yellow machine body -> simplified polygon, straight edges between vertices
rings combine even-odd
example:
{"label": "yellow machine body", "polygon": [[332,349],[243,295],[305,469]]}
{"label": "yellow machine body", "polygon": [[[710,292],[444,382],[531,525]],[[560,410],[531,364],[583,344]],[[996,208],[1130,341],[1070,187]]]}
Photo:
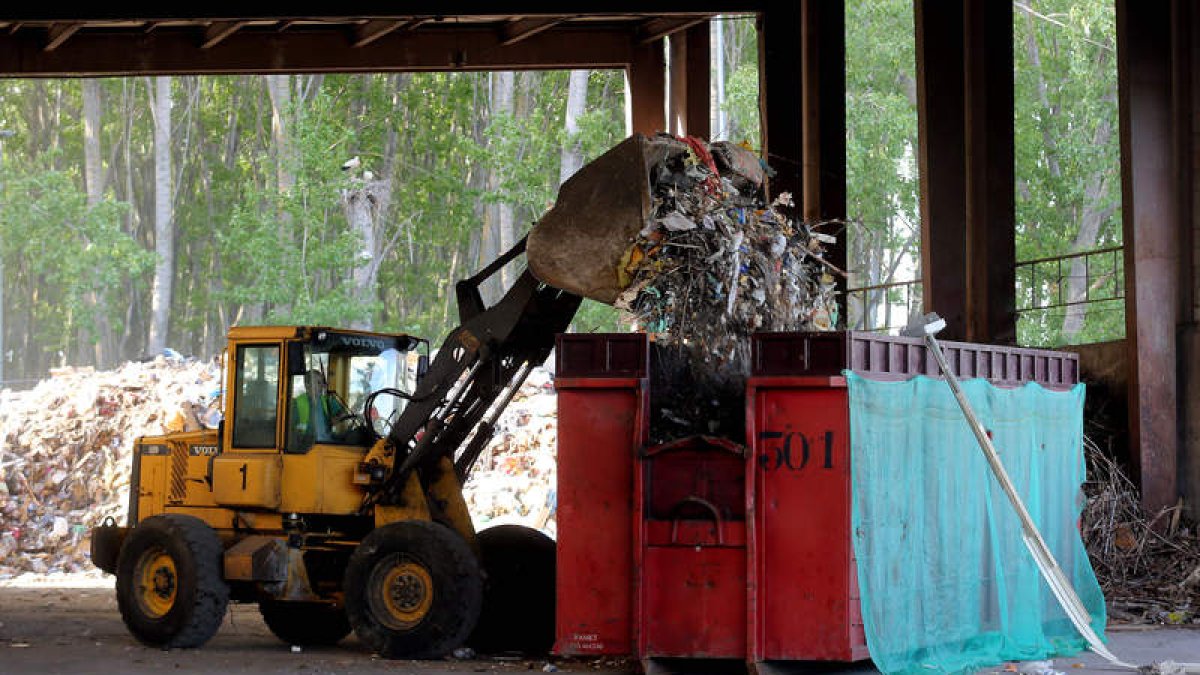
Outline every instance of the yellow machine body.
{"label": "yellow machine body", "polygon": [[[225,369],[224,421],[219,429],[139,438],[135,448],[128,529],[159,513],[196,516],[215,530],[227,548],[225,566],[228,582],[247,584],[245,597],[260,597],[265,593],[283,599],[338,601],[337,579],[309,580],[302,560],[304,551],[351,550],[373,527],[405,520],[438,521],[454,530],[473,546],[475,533],[452,461],[444,457],[433,476],[409,475],[402,504],[363,506],[369,483],[361,474],[368,452],[378,465],[382,441],[359,435],[356,443],[319,440],[299,449],[292,446],[296,421],[295,388],[290,385],[303,369],[289,360],[306,358],[302,347],[327,334],[352,347],[379,339],[390,345],[409,346],[415,343],[406,335],[292,326],[286,327],[236,327],[230,330]],[[321,363],[329,389],[345,399],[352,389],[353,364],[333,351]],[[321,537],[298,537],[290,525],[300,521],[323,524]],[[291,556],[281,553],[289,548],[300,553]],[[311,584],[325,592],[307,591]]]}

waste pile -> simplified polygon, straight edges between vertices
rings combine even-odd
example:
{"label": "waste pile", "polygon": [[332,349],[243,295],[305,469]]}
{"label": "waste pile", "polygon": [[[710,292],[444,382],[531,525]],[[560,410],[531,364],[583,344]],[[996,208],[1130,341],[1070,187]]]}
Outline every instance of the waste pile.
{"label": "waste pile", "polygon": [[1181,503],[1150,515],[1142,508],[1136,488],[1119,465],[1090,438],[1085,436],[1085,449],[1088,465],[1088,479],[1084,487],[1086,500],[1081,519],[1082,538],[1106,599],[1110,621],[1121,623],[1188,625],[1200,624],[1200,535],[1195,524],[1182,517]]}
{"label": "waste pile", "polygon": [[750,363],[750,335],[758,331],[832,330],[838,322],[835,281],[842,272],[824,258],[824,246],[836,243],[836,223],[809,224],[790,218],[783,211],[795,205],[788,192],[766,201],[763,186],[767,169],[749,149],[727,142],[706,143],[694,138],[678,139],[663,134],[653,139],[660,149],[658,163],[649,168],[654,213],[622,261],[623,291],[614,304],[632,313],[642,329],[656,336],[654,391],[660,400],[653,422],[657,442],[694,433],[712,433],[740,437],[740,403]]}
{"label": "waste pile", "polygon": [[95,372],[91,369],[59,368],[30,391],[0,391],[0,580],[26,571],[38,574],[90,571],[88,532],[109,516],[123,524],[127,508],[133,442],[137,436],[213,427],[219,422],[220,371],[215,363],[161,356],[152,361],[127,363],[114,371]]}
{"label": "waste pile", "polygon": [[477,530],[501,524],[519,524],[538,529],[553,537],[556,533],[555,506],[557,421],[556,414],[556,400],[549,371],[540,367],[532,370],[521,388],[496,423],[496,432],[488,446],[476,462],[464,487],[464,496]]}

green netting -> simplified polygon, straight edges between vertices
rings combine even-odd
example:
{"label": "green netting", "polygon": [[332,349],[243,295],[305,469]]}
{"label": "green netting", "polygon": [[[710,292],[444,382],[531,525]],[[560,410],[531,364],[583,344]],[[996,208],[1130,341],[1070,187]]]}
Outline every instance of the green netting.
{"label": "green netting", "polygon": [[[1040,575],[1022,540],[1020,524],[988,466],[947,383],[921,376],[904,382],[874,382],[847,372],[850,402],[854,540],[865,629],[872,659],[883,673],[957,673],[1011,660],[1028,660],[1075,653],[1085,646]],[[1103,597],[1078,531],[1085,468],[1082,449],[1083,384],[1067,392],[1052,392],[1033,383],[1017,389],[998,388],[981,379],[962,382],[967,397],[990,433],[1006,468],[1046,542],[1092,616],[1092,627],[1101,635],[1106,622]]]}

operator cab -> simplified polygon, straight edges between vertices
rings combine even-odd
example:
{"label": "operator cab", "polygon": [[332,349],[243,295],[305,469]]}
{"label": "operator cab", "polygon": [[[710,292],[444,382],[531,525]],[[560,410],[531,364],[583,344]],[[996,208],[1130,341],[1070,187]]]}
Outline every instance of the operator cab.
{"label": "operator cab", "polygon": [[427,357],[412,353],[424,341],[402,334],[385,334],[323,328],[298,328],[280,344],[255,344],[238,340],[233,355],[234,410],[232,417],[232,446],[246,448],[278,448],[280,438],[285,454],[306,454],[317,444],[368,447],[387,431],[406,403],[404,395],[371,397],[374,392],[389,390],[405,393],[412,392]]}

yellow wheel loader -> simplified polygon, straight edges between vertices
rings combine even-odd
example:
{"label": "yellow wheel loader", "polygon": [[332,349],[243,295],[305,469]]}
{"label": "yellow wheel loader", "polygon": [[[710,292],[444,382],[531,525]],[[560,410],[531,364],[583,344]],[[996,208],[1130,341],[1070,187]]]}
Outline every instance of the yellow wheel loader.
{"label": "yellow wheel loader", "polygon": [[478,287],[524,250],[523,243],[456,288],[461,321],[429,363],[427,342],[408,335],[313,327],[235,327],[228,333],[223,420],[218,430],[139,438],[135,445],[127,526],[108,524],[92,530],[92,559],[99,568],[116,575],[117,602],[127,627],[142,643],[170,647],[198,647],[216,634],[229,602],[257,602],[268,627],[286,643],[334,644],[353,631],[371,650],[391,658],[438,658],[469,640],[487,650],[548,650],[553,639],[554,543],[536,530],[506,526],[476,534],[460,488],[491,435],[495,421],[532,368],[547,359],[556,334],[567,329],[581,298],[541,283],[526,271],[495,305],[485,308]]}

